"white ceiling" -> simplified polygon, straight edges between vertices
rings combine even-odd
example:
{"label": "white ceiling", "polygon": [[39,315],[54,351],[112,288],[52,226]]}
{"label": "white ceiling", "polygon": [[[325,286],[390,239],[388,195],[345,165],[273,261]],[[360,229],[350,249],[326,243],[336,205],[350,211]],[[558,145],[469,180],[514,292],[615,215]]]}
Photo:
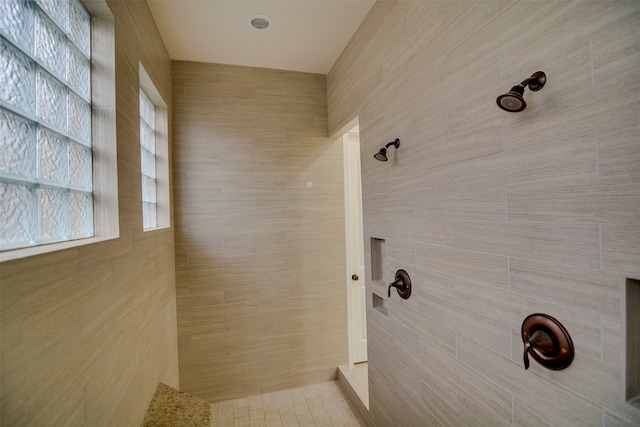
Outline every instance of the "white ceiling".
{"label": "white ceiling", "polygon": [[[376,0],[151,0],[147,0],[171,59],[247,66],[327,74]],[[272,18],[274,24],[267,30],[257,30],[248,25],[247,18],[254,14],[266,14]]]}

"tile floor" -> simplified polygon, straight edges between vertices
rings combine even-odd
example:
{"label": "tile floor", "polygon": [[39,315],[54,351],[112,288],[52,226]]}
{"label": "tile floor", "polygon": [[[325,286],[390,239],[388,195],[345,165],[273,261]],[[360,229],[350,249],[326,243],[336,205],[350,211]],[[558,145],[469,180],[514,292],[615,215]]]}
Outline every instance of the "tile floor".
{"label": "tile floor", "polygon": [[215,403],[211,407],[211,427],[239,427],[243,426],[280,427],[329,426],[334,427],[364,427],[365,425],[355,407],[336,381],[332,381],[310,386]]}

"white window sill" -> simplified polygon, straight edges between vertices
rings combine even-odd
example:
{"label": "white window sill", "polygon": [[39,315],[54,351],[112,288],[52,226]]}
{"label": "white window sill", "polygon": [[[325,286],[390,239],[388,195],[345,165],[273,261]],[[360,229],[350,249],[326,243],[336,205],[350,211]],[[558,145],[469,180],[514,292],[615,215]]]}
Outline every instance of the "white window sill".
{"label": "white window sill", "polygon": [[158,230],[168,229],[171,227],[169,226],[160,226],[156,227],[143,229],[143,232],[150,232]]}
{"label": "white window sill", "polygon": [[96,237],[73,240],[30,247],[10,250],[4,252],[0,252],[0,262],[15,260],[57,251],[82,246],[102,242],[116,238],[120,236],[109,236],[107,237]]}

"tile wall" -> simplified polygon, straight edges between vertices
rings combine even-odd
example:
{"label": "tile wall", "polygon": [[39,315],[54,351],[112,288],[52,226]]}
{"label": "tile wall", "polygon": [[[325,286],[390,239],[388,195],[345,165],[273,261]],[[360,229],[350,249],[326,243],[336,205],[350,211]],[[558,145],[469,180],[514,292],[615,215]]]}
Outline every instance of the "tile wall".
{"label": "tile wall", "polygon": [[8,426],[39,425],[136,426],[141,424],[148,404],[159,381],[178,388],[174,241],[172,228],[142,233],[138,104],[138,69],[140,60],[171,109],[171,64],[147,5],[139,1],[111,1],[110,5],[115,24],[116,116],[117,135],[120,238],[109,241],[0,264],[0,327],[1,347],[0,424]]}
{"label": "tile wall", "polygon": [[342,141],[327,139],[326,77],[321,75],[189,62],[173,62],[174,146],[177,299],[180,378],[182,390],[212,402],[334,380],[337,366],[347,362],[345,249]]}
{"label": "tile wall", "polygon": [[[624,302],[626,277],[640,278],[640,3],[625,1],[381,1],[376,4],[327,77],[330,135],[359,115],[367,269],[381,270],[382,279],[367,283],[370,393],[371,418],[379,425],[480,425],[631,426],[640,424],[640,412],[624,403]],[[564,371],[548,371],[535,362],[525,372],[520,327],[527,314],[544,312],[558,318],[568,328],[577,349],[573,364]],[[526,91],[527,109],[515,115],[498,109],[495,98],[540,69],[547,73],[547,85],[539,92]],[[410,300],[401,300],[395,293],[387,300],[387,285],[398,267],[408,270],[415,288]],[[372,159],[380,147],[398,136],[402,143],[385,164]],[[382,248],[381,266],[372,265],[371,238]],[[383,298],[372,307],[373,293]]]}

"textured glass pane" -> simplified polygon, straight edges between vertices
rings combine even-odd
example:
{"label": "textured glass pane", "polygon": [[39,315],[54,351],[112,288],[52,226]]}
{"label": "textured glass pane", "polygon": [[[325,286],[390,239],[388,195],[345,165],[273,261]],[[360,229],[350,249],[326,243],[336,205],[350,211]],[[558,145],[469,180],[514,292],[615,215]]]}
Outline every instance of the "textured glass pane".
{"label": "textured glass pane", "polygon": [[36,129],[33,123],[20,117],[0,109],[0,172],[30,178],[35,178],[36,170]]}
{"label": "textured glass pane", "polygon": [[84,54],[88,57],[90,52],[90,18],[88,14],[80,4],[76,0],[71,0],[69,7],[69,36],[74,43],[82,50]]}
{"label": "textured glass pane", "polygon": [[35,112],[35,66],[32,60],[19,51],[9,43],[0,37],[0,100],[27,114],[29,116],[33,116]]}
{"label": "textured glass pane", "polygon": [[79,237],[88,237],[93,235],[93,225],[92,196],[89,194],[71,192],[69,196],[70,234],[72,238]]}
{"label": "textured glass pane", "polygon": [[141,119],[145,121],[149,125],[153,128],[155,119],[154,116],[154,106],[148,98],[143,91],[140,91],[140,115]]}
{"label": "textured glass pane", "polygon": [[142,174],[142,200],[145,202],[149,202],[156,203],[156,183],[155,179],[149,177]]}
{"label": "textured glass pane", "polygon": [[155,173],[156,173],[155,167],[156,165],[155,156],[143,147],[141,149],[141,164],[142,174],[146,175],[152,178],[156,177]]}
{"label": "textured glass pane", "polygon": [[37,73],[37,104],[36,109],[37,117],[63,133],[67,132],[67,91],[66,87],[57,82],[53,77],[40,68]]}
{"label": "textured glass pane", "polygon": [[37,179],[41,184],[21,185],[6,181],[0,182],[0,249],[8,249],[93,235],[93,194],[48,187],[61,186],[91,191],[92,175],[90,83],[90,18],[78,0],[0,0],[0,175],[11,178]]}
{"label": "textured glass pane", "polygon": [[36,200],[35,191],[26,187],[0,182],[0,219],[0,248],[5,248],[25,246],[35,244],[36,234]]}
{"label": "textured glass pane", "polygon": [[156,204],[154,203],[143,202],[143,229],[153,228],[157,227],[156,226]]}
{"label": "textured glass pane", "polygon": [[69,147],[69,178],[71,186],[90,190],[92,187],[92,158],[90,149],[74,142],[70,142]]}
{"label": "textured glass pane", "polygon": [[9,40],[16,45],[20,46],[25,52],[32,54],[33,50],[34,30],[33,32],[34,18],[34,8],[31,0],[0,0],[2,8],[2,14],[0,14],[0,34],[2,34]]}
{"label": "textured glass pane", "polygon": [[67,75],[68,85],[87,100],[89,100],[90,88],[89,82],[90,80],[90,65],[89,60],[85,57],[73,46],[69,45],[67,48]]}
{"label": "textured glass pane", "polygon": [[66,54],[66,45],[67,41],[65,35],[57,28],[55,24],[42,13],[38,11],[36,14],[36,27],[35,56],[46,68],[61,80],[65,82]]}
{"label": "textured glass pane", "polygon": [[38,188],[37,192],[38,204],[38,236],[40,241],[54,241],[67,239],[69,235],[69,215],[68,192],[45,188]]}
{"label": "textured glass pane", "polygon": [[40,7],[55,23],[55,24],[65,32],[67,31],[68,23],[68,2],[65,0],[35,0]]}
{"label": "textured glass pane", "polygon": [[69,106],[68,131],[70,136],[90,146],[91,127],[91,110],[89,104],[73,93],[69,93]]}
{"label": "textured glass pane", "polygon": [[141,142],[140,140],[141,145],[155,155],[155,134],[153,130],[145,123],[141,121],[140,124],[140,134]]}
{"label": "textured glass pane", "polygon": [[38,179],[42,181],[52,182],[61,185],[68,185],[68,143],[66,138],[60,135],[43,128],[38,128]]}

